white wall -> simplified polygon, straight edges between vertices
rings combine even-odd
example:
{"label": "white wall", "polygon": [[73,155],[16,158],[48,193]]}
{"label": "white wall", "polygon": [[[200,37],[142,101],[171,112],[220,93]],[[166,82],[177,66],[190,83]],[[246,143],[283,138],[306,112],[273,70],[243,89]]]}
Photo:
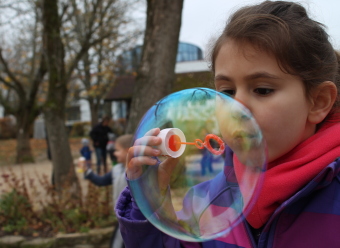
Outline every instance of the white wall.
{"label": "white wall", "polygon": [[127,103],[124,101],[113,101],[111,107],[114,121],[120,118],[125,118],[127,114]]}
{"label": "white wall", "polygon": [[83,122],[91,121],[91,116],[89,102],[87,100],[83,100],[83,99],[79,101],[80,109],[80,119],[81,117],[80,121]]}
{"label": "white wall", "polygon": [[[126,116],[127,108],[127,103],[122,101],[118,102],[113,101],[112,103],[111,101],[111,108],[113,116],[113,119],[116,120],[118,119]],[[79,102],[80,110],[80,121],[83,122],[91,121],[91,117],[90,108],[88,101],[84,100],[80,100]]]}
{"label": "white wall", "polygon": [[4,116],[4,109],[1,105],[0,107],[0,118],[3,118]]}
{"label": "white wall", "polygon": [[175,73],[179,73],[196,72],[205,71],[209,71],[210,69],[207,62],[203,60],[199,60],[195,61],[191,61],[177,62],[175,66]]}

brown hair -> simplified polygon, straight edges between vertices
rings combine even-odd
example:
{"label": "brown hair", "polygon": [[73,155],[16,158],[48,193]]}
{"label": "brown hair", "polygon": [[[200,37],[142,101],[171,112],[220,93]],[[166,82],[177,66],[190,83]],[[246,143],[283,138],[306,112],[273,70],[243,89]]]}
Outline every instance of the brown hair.
{"label": "brown hair", "polygon": [[117,143],[121,146],[123,147],[121,148],[127,149],[131,147],[132,145],[133,137],[134,136],[130,134],[127,134],[120,136],[116,139],[116,143]]}
{"label": "brown hair", "polygon": [[[261,50],[272,54],[276,57],[279,65],[283,71],[300,77],[304,83],[307,93],[319,84],[325,81],[330,81],[334,82],[338,89],[338,96],[340,91],[340,75],[339,66],[340,56],[336,53],[329,40],[329,36],[325,31],[323,25],[309,18],[304,7],[297,3],[282,1],[265,1],[256,5],[243,7],[234,13],[229,19],[225,28],[213,47],[211,53],[211,65],[213,73],[215,73],[215,61],[218,53],[222,45],[229,39],[233,39],[240,43],[245,42],[252,44]],[[339,96],[335,105],[338,106],[339,102]]]}

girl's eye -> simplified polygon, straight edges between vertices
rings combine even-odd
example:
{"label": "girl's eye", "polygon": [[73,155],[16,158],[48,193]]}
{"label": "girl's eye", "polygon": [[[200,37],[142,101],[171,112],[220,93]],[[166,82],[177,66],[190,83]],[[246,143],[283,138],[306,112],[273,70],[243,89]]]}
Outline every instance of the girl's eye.
{"label": "girl's eye", "polygon": [[275,91],[273,89],[265,88],[257,88],[253,91],[256,93],[260,95],[267,95]]}
{"label": "girl's eye", "polygon": [[221,93],[231,96],[234,96],[236,94],[236,90],[222,90]]}

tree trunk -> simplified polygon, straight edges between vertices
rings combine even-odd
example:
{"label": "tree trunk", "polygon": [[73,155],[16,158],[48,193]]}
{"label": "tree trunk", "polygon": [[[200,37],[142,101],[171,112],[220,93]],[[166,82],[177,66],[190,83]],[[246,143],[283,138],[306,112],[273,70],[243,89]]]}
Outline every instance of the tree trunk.
{"label": "tree trunk", "polygon": [[112,102],[104,102],[104,107],[103,105],[104,111],[104,115],[107,116],[109,116],[112,120],[113,115],[112,110]]}
{"label": "tree trunk", "polygon": [[39,114],[39,111],[35,105],[34,96],[32,94],[32,98],[27,101],[21,100],[18,108],[18,112],[15,113],[17,130],[16,136],[17,142],[17,146],[16,163],[20,164],[25,163],[34,163],[34,156],[33,156],[30,144],[30,134],[32,130],[33,125],[36,118]]}
{"label": "tree trunk", "polygon": [[30,141],[30,136],[29,131],[31,130],[26,130],[18,125],[17,136],[16,134],[17,140],[17,151],[16,162],[17,164],[28,163],[34,163],[34,157],[31,150]]}
{"label": "tree trunk", "polygon": [[141,118],[148,109],[159,100],[171,92],[172,85],[175,79],[175,68],[179,35],[181,23],[183,0],[147,0],[147,22],[144,40],[142,58],[137,74],[136,82],[130,111],[128,124],[126,132],[130,134],[134,132]]}
{"label": "tree trunk", "polygon": [[98,112],[99,107],[98,104],[96,104],[93,100],[89,100],[90,109],[91,117],[91,126],[93,127],[97,124],[98,124],[99,119]]}
{"label": "tree trunk", "polygon": [[53,172],[54,182],[57,189],[64,188],[68,186],[73,186],[77,182],[74,167],[72,156],[70,151],[70,147],[64,119],[59,115],[55,114],[54,115],[55,111],[46,111],[45,116],[46,126],[48,134],[48,140],[51,152],[52,161],[53,167]]}
{"label": "tree trunk", "polygon": [[43,3],[44,49],[44,53],[46,56],[47,66],[49,74],[49,79],[47,99],[44,109],[45,118],[52,158],[54,181],[57,190],[60,191],[63,189],[71,187],[73,193],[76,195],[79,186],[75,172],[74,166],[69,143],[68,136],[65,126],[65,104],[67,93],[67,83],[64,59],[65,55],[63,43],[62,44],[60,33],[60,18],[58,12],[58,0],[44,0]]}

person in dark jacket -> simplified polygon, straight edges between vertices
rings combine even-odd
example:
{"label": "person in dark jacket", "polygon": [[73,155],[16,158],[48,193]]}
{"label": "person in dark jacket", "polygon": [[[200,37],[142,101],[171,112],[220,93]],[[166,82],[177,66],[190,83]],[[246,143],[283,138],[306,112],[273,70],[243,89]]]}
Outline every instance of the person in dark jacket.
{"label": "person in dark jacket", "polygon": [[91,131],[90,132],[90,136],[93,142],[93,144],[97,160],[97,173],[100,174],[101,172],[101,164],[103,164],[104,169],[104,173],[107,173],[107,152],[106,147],[109,140],[109,136],[108,138],[109,133],[112,133],[112,129],[109,126],[110,121],[110,117],[106,116],[105,116],[100,123],[93,127]]}

